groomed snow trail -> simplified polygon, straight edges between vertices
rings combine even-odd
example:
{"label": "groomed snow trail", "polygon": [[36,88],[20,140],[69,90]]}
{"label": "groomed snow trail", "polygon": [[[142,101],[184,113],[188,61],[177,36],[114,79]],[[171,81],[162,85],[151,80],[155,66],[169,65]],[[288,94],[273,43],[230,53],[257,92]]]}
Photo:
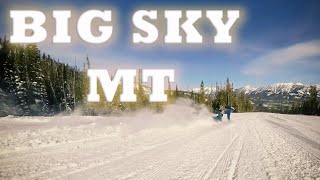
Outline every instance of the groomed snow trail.
{"label": "groomed snow trail", "polygon": [[[254,113],[232,114],[231,122],[226,121],[220,122],[214,121],[208,112],[199,109],[183,115],[176,115],[171,120],[165,119],[182,109],[174,109],[165,115],[155,115],[149,114],[135,115],[131,122],[131,117],[83,117],[79,116],[61,117],[33,117],[21,118],[9,117],[0,119],[0,179],[142,179],[259,179],[312,179],[320,177],[320,117],[284,115],[267,113]],[[153,117],[150,124],[146,123],[148,117]],[[181,121],[181,118],[191,119],[187,121]],[[189,107],[188,111],[195,108]]]}

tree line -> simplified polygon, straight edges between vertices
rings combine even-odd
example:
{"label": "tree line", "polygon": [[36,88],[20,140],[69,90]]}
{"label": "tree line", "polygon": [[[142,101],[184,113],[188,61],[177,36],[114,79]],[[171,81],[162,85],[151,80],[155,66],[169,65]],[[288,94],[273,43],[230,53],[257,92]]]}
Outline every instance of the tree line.
{"label": "tree line", "polygon": [[48,54],[41,52],[36,44],[25,44],[27,45],[12,44],[5,38],[0,38],[0,116],[10,115],[9,114],[22,116],[39,115],[53,115],[59,113],[69,114],[78,108],[83,115],[102,115],[124,111],[132,111],[143,108],[149,108],[158,112],[163,110],[164,105],[168,103],[173,103],[178,97],[182,97],[192,99],[195,103],[204,104],[213,111],[217,108],[228,106],[234,107],[237,112],[247,112],[253,110],[253,106],[250,100],[241,92],[234,91],[232,83],[227,79],[224,86],[216,86],[216,90],[214,93],[206,94],[204,88],[204,82],[200,82],[200,91],[186,94],[178,90],[178,85],[173,91],[169,82],[166,92],[168,99],[167,103],[159,103],[149,102],[147,95],[151,90],[141,82],[141,71],[139,70],[135,85],[135,93],[137,96],[137,102],[120,102],[120,96],[122,87],[120,82],[112,102],[106,102],[105,97],[101,86],[98,82],[98,93],[100,96],[100,102],[92,103],[88,103],[86,99],[89,87],[89,80],[86,74],[87,70],[91,68],[90,60],[87,56],[82,67],[77,67],[76,64],[72,65],[67,64],[53,58]]}
{"label": "tree line", "polygon": [[318,98],[318,94],[317,87],[315,86],[310,86],[309,90],[308,95],[304,100],[297,99],[293,102],[290,104],[283,105],[279,106],[273,106],[270,108],[265,108],[260,111],[268,112],[286,114],[295,114],[314,115],[320,115],[320,99]]}
{"label": "tree line", "polygon": [[199,92],[194,92],[193,89],[190,93],[186,93],[178,90],[177,86],[176,85],[176,90],[172,93],[174,98],[175,97],[182,97],[192,99],[195,103],[202,104],[206,105],[210,110],[214,112],[217,109],[223,109],[227,106],[232,106],[235,110],[237,112],[249,112],[254,110],[254,107],[252,103],[248,97],[243,93],[245,92],[239,92],[235,91],[233,87],[233,82],[232,84],[229,79],[228,77],[225,83],[225,86],[220,86],[216,85],[215,91],[213,91],[213,87],[211,88],[211,92],[207,93],[205,91],[205,86],[203,81],[202,80],[200,84],[200,88]]}
{"label": "tree line", "polygon": [[112,102],[106,102],[100,83],[98,89],[101,101],[97,103],[87,103],[86,98],[89,87],[89,80],[86,74],[87,70],[91,67],[89,58],[87,57],[81,68],[74,65],[69,65],[61,62],[53,58],[49,55],[41,52],[36,44],[25,44],[27,45],[12,44],[5,38],[0,38],[0,116],[13,115],[25,116],[38,115],[53,115],[59,113],[71,114],[78,106],[82,115],[94,115],[105,114],[127,110],[134,110],[142,108],[151,108],[161,112],[164,103],[152,103],[148,101],[146,93],[148,87],[142,84],[140,78],[137,79],[135,92],[137,95],[137,102],[133,103],[120,103],[120,96],[122,88],[120,84]]}
{"label": "tree line", "polygon": [[84,98],[83,84],[84,72],[80,70],[77,66],[72,66],[60,62],[51,57],[51,56],[41,52],[36,44],[32,44],[22,45],[9,43],[7,39],[0,38],[0,100],[0,104],[1,114],[26,115],[46,115],[55,114],[61,112],[71,112],[77,104],[82,103]]}
{"label": "tree line", "polygon": [[286,112],[285,113],[293,114],[297,114],[314,115],[320,115],[320,102],[318,99],[317,89],[316,86],[310,86],[309,93],[309,97],[307,97],[307,99],[302,102],[294,102],[289,110]]}

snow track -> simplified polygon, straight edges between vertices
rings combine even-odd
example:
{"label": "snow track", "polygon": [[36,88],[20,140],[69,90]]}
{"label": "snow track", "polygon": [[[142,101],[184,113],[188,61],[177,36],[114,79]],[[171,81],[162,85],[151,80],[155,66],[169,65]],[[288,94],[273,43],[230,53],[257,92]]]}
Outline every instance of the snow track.
{"label": "snow track", "polygon": [[[232,121],[217,122],[211,119],[210,113],[198,111],[182,116],[176,116],[175,119],[165,120],[171,116],[151,115],[157,120],[147,126],[131,121],[125,117],[73,117],[21,118],[9,117],[0,119],[0,179],[137,179],[141,180],[158,179],[202,179],[206,180],[213,179],[314,179],[320,177],[320,118],[309,116],[296,116],[265,113],[254,113],[232,114]],[[168,122],[163,124],[158,122]]]}

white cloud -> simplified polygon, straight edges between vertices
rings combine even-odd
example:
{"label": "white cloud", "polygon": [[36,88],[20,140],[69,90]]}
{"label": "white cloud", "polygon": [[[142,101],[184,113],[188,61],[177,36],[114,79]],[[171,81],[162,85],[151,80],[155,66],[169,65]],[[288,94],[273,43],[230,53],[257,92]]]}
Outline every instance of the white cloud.
{"label": "white cloud", "polygon": [[320,40],[316,40],[314,41],[310,41],[296,44],[288,47],[275,50],[272,51],[253,60],[246,66],[242,70],[243,73],[249,75],[263,76],[277,71],[282,70],[288,67],[288,65],[292,65],[302,63],[308,63],[307,59],[310,58],[320,56]]}

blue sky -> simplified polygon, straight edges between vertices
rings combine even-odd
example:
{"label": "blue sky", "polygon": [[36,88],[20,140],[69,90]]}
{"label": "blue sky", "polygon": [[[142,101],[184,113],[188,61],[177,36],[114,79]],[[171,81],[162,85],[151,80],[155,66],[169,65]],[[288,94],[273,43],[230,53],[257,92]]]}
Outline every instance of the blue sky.
{"label": "blue sky", "polygon": [[[8,11],[14,8],[27,6],[52,9],[64,7],[75,9],[80,12],[94,8],[101,10],[111,7],[117,11],[117,36],[111,44],[98,46],[86,43],[75,42],[70,45],[60,45],[48,43],[38,44],[41,50],[52,55],[61,61],[72,64],[76,61],[78,65],[82,63],[87,54],[91,60],[94,67],[110,69],[121,68],[176,68],[176,81],[181,88],[198,87],[202,79],[208,87],[216,82],[223,83],[228,76],[237,88],[246,85],[265,85],[280,82],[301,82],[307,84],[320,83],[320,21],[315,19],[320,16],[320,1],[284,0],[256,1],[252,0],[240,1],[228,1],[224,0],[218,1],[206,1],[202,0],[192,1],[175,1],[171,0],[125,1],[118,0],[88,1],[79,1],[75,2],[63,0],[57,0],[53,2],[40,0],[34,1],[26,1],[13,0],[6,2],[0,1],[0,36],[10,35],[9,31],[10,27]],[[155,45],[149,48],[138,48],[130,43],[132,37],[131,18],[134,11],[138,9],[143,9],[146,7],[162,10],[167,7],[172,7],[184,9],[206,9],[223,7],[233,9],[238,7],[245,16],[240,17],[243,21],[237,31],[237,41],[232,47],[204,46],[191,47],[166,45]],[[210,29],[214,27],[208,24],[206,34],[208,38],[213,38],[214,34]]]}

